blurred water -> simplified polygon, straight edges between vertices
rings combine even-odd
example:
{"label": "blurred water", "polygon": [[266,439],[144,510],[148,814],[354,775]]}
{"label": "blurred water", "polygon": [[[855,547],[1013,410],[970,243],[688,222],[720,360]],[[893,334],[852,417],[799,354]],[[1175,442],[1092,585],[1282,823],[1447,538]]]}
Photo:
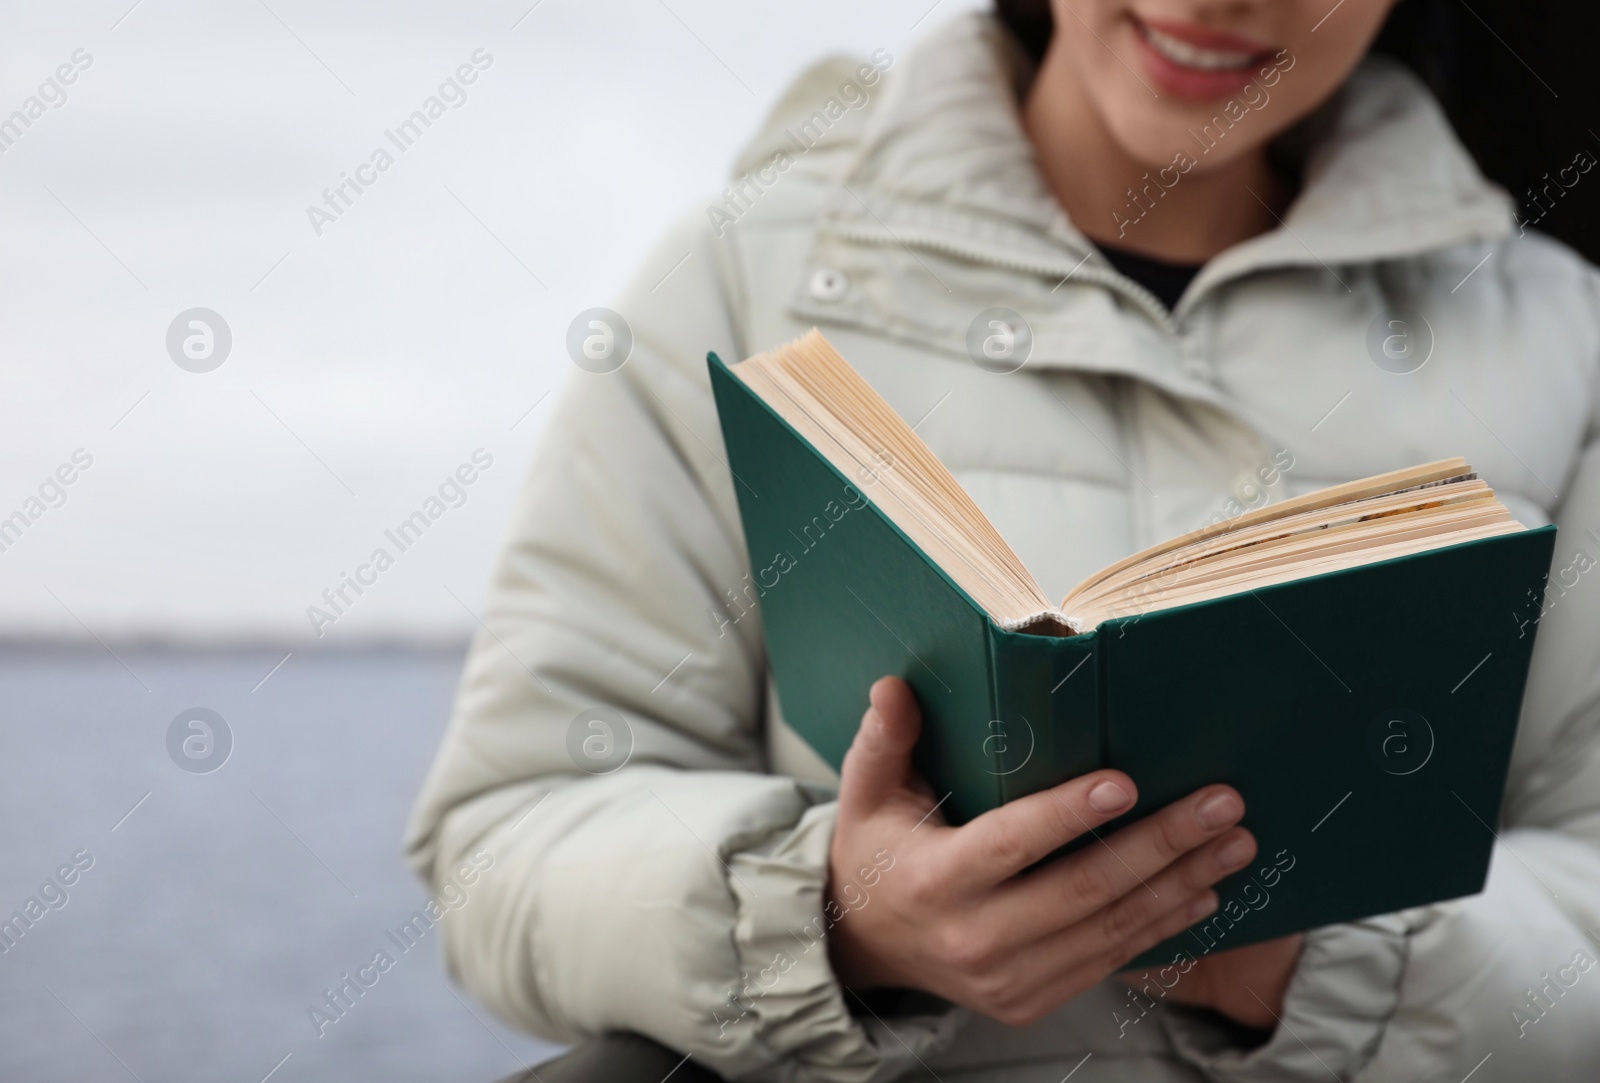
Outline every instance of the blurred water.
{"label": "blurred water", "polygon": [[[461,661],[461,650],[297,651],[265,680],[285,651],[178,652],[87,648],[0,650],[0,906],[3,921],[77,852],[93,862],[66,891],[66,903],[44,915],[0,957],[0,1078],[10,1083],[139,1079],[147,1083],[255,1083],[281,1062],[272,1081],[382,1079],[487,1083],[551,1054],[553,1048],[509,1030],[448,984],[431,935],[403,954],[386,935],[422,904],[424,893],[401,859],[404,819],[444,725]],[[203,775],[180,769],[168,753],[167,731],[174,717],[197,706],[222,717],[234,743],[222,767]],[[320,1036],[307,1011],[345,973],[367,965],[384,948],[396,963]]]}

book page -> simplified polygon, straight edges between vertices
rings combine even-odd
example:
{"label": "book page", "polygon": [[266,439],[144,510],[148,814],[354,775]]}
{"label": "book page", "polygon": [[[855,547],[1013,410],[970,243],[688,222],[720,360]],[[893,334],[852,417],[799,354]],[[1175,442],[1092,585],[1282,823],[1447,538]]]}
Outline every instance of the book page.
{"label": "book page", "polygon": [[1264,507],[1163,542],[1103,568],[1072,589],[1059,608],[1052,606],[1019,558],[938,457],[815,329],[801,338],[729,368],[848,479],[871,479],[868,499],[1001,627],[1058,635],[1086,631],[1113,616],[1145,612],[1522,529],[1462,458],[1445,459],[1338,485]]}

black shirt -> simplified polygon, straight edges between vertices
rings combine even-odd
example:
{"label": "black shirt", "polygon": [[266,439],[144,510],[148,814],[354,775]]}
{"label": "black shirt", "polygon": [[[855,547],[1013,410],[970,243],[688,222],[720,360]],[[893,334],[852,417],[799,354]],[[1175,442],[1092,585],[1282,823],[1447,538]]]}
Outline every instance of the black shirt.
{"label": "black shirt", "polygon": [[1203,265],[1195,264],[1173,264],[1107,246],[1101,244],[1100,250],[1118,271],[1145,287],[1158,297],[1169,311],[1175,308],[1181,296]]}

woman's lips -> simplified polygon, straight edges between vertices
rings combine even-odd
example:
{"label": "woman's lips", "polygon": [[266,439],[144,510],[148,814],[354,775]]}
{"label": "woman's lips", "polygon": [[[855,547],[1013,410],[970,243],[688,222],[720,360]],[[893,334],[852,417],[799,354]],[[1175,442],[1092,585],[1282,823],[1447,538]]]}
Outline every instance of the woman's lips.
{"label": "woman's lips", "polygon": [[1273,49],[1246,38],[1194,24],[1144,20],[1132,16],[1133,37],[1144,67],[1161,92],[1184,100],[1211,100],[1235,94],[1251,81],[1258,65],[1273,56]]}

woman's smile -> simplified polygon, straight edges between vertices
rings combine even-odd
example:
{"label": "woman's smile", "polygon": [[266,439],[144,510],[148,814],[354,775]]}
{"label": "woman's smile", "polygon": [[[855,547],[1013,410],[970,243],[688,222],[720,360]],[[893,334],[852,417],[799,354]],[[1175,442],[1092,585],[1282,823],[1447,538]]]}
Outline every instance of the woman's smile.
{"label": "woman's smile", "polygon": [[1272,57],[1274,50],[1270,47],[1235,34],[1219,31],[1194,23],[1146,19],[1130,13],[1129,17],[1137,50],[1148,74],[1160,91],[1170,96],[1188,100],[1206,100],[1225,97],[1239,91],[1251,80],[1255,67]]}

